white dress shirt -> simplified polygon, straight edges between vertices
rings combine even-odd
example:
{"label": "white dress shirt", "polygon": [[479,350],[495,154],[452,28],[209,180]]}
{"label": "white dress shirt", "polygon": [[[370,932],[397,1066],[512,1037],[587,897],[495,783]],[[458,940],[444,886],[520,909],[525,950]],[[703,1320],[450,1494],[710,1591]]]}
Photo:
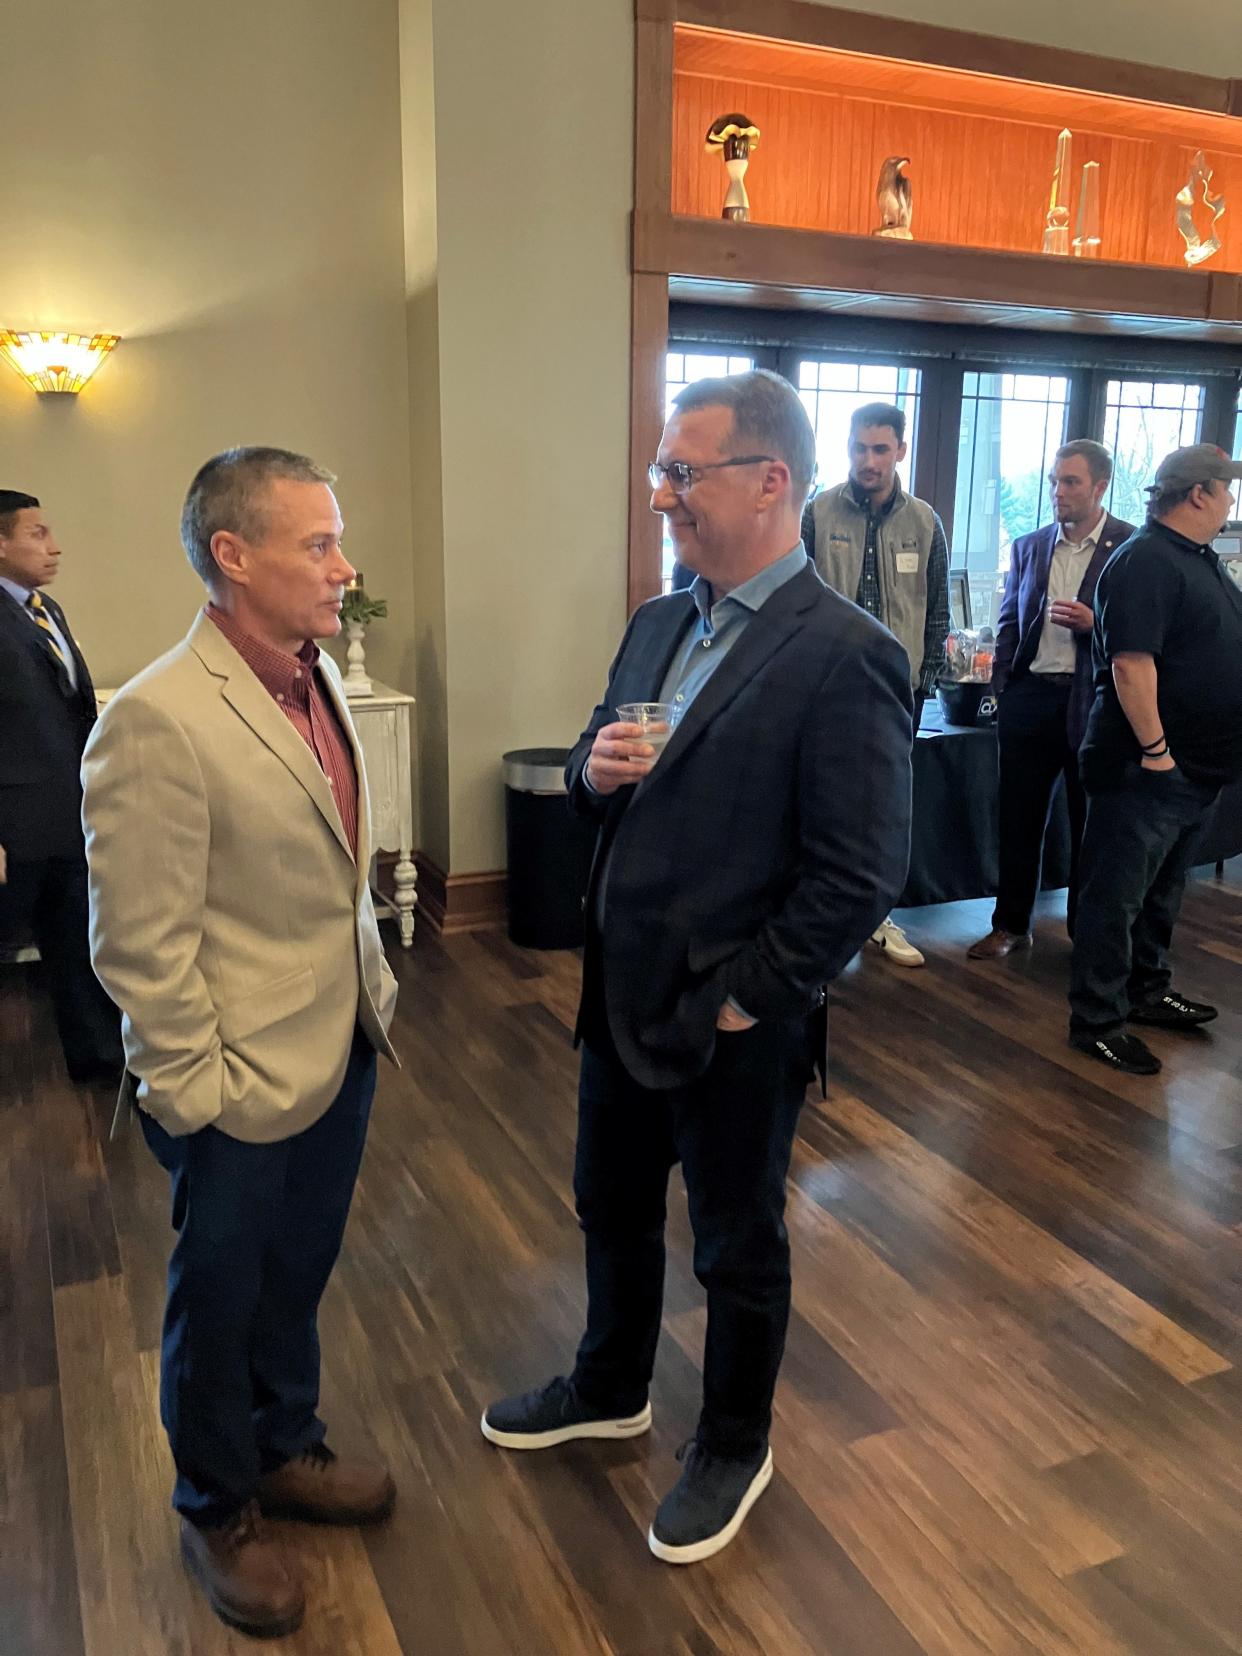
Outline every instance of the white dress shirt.
{"label": "white dress shirt", "polygon": [[[1049,571],[1047,604],[1076,601],[1108,515],[1102,510],[1093,528],[1079,542],[1069,540],[1062,531],[1055,547]],[[1057,625],[1050,619],[1046,609],[1039,645],[1030,669],[1033,674],[1072,674],[1075,670],[1077,655],[1076,634],[1071,629]]]}

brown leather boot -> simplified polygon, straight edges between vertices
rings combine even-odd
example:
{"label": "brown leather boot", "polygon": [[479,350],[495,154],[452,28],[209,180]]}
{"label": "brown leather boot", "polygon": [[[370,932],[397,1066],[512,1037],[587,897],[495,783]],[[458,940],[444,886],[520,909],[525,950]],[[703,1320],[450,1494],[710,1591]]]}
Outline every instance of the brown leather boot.
{"label": "brown leather boot", "polygon": [[261,1509],[266,1515],[317,1523],[350,1525],[376,1522],[389,1517],[395,1502],[397,1488],[385,1467],[341,1460],[323,1444],[317,1444],[261,1479],[257,1493]]}
{"label": "brown leather boot", "polygon": [[304,1591],[289,1556],[265,1527],[257,1502],[251,1502],[231,1521],[219,1527],[199,1528],[183,1518],[181,1529],[181,1553],[186,1565],[201,1585],[215,1614],[227,1624],[255,1637],[276,1637],[293,1632],[301,1625],[305,1608]]}
{"label": "brown leather boot", "polygon": [[968,951],[968,958],[978,960],[988,960],[1001,959],[1016,951],[1031,947],[1033,943],[1033,934],[1029,931],[1023,934],[1015,934],[995,927],[989,934],[972,945]]}

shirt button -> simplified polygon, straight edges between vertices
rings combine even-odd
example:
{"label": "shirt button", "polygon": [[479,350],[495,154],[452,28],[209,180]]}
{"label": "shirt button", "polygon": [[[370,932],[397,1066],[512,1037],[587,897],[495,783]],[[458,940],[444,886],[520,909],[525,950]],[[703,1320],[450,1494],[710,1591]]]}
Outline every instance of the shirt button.
{"label": "shirt button", "polygon": [[284,703],[286,699],[283,693],[278,693],[276,698],[279,703]]}
{"label": "shirt button", "polygon": [[706,649],[711,647],[711,640],[706,638],[703,642],[703,648]]}
{"label": "shirt button", "polygon": [[331,778],[327,778],[329,788],[334,788],[334,780]]}
{"label": "shirt button", "polygon": [[300,681],[302,677],[302,671],[299,669],[294,671],[294,679]]}

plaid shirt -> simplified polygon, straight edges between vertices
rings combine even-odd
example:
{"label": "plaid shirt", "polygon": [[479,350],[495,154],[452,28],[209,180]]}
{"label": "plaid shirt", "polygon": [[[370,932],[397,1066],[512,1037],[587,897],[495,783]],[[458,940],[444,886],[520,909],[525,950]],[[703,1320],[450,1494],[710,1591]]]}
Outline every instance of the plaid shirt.
{"label": "plaid shirt", "polygon": [[[950,623],[947,540],[938,514],[934,514],[934,527],[927,568],[927,604],[924,629],[924,648],[917,689],[923,695],[931,695],[944,662],[944,646]],[[856,502],[867,514],[866,540],[859,586],[855,602],[878,620],[885,621],[877,565],[877,533],[879,524],[889,515],[902,496],[900,484],[876,514],[871,511],[870,497],[851,482],[850,489]],[[809,556],[814,556],[813,542],[808,548]]]}

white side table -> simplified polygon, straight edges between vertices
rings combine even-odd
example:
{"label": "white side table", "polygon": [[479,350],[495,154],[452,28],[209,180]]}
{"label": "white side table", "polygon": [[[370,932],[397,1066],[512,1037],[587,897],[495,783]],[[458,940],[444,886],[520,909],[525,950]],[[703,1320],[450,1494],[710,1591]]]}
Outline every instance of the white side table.
{"label": "white side table", "polygon": [[[391,901],[381,895],[371,881],[377,911],[398,921],[402,946],[411,947],[415,926],[417,872],[412,858],[413,792],[411,765],[410,710],[415,704],[414,698],[375,682],[371,697],[351,699],[348,703],[365,761],[371,813],[373,862],[377,850],[397,851],[398,859],[394,871],[395,891]],[[98,688],[96,695],[100,709],[116,691]]]}
{"label": "white side table", "polygon": [[348,704],[363,752],[370,800],[373,850],[397,851],[398,859],[394,871],[395,891],[391,901],[374,892],[378,907],[398,921],[402,946],[410,947],[414,936],[417,874],[412,856],[413,794],[411,764],[410,713],[415,699],[374,681],[372,696],[350,699]]}

